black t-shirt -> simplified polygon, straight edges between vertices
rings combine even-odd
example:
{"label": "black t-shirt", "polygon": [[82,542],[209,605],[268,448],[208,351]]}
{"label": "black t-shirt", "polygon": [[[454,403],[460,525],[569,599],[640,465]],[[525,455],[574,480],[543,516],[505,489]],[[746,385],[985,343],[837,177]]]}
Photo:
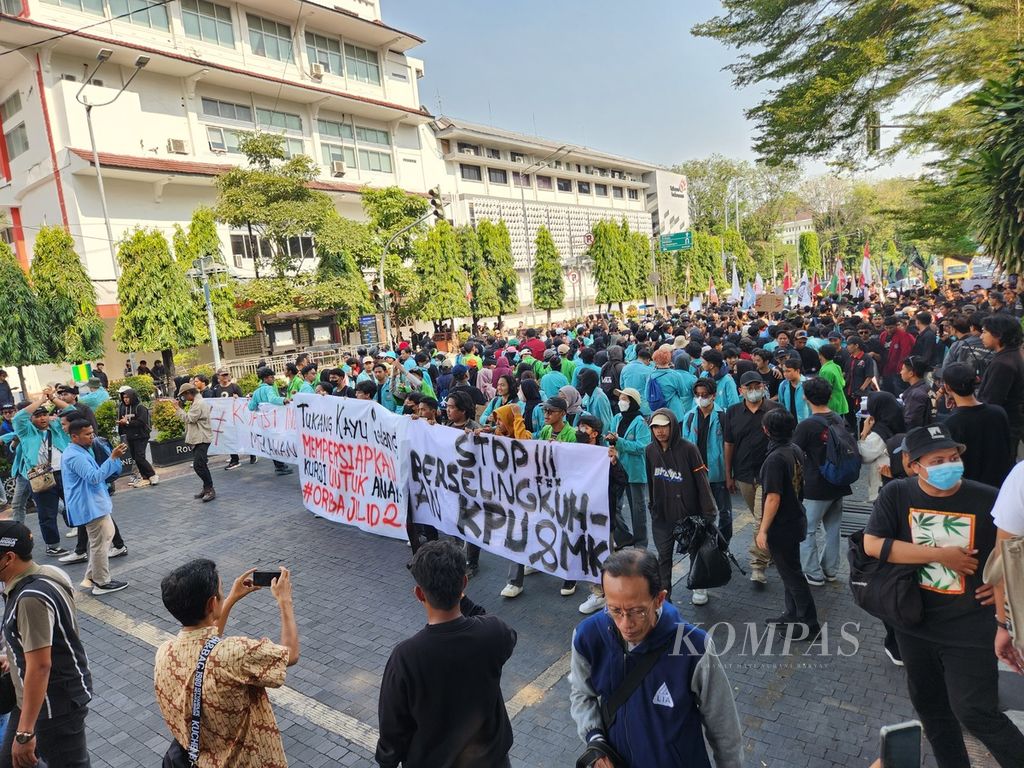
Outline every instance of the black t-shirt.
{"label": "black t-shirt", "polygon": [[903,632],[952,646],[992,648],[995,626],[992,607],[981,606],[973,594],[982,584],[983,567],[994,545],[996,531],[991,512],[998,493],[997,489],[969,480],[964,480],[955,494],[948,497],[933,497],[922,491],[917,477],[887,483],[882,487],[864,533],[878,537],[933,546],[957,546],[976,549],[979,566],[975,575],[962,577],[933,562],[918,569],[918,579],[925,612],[924,622]]}
{"label": "black t-shirt", "polygon": [[767,399],[762,401],[757,411],[751,412],[744,401],[728,408],[724,415],[723,431],[725,443],[730,443],[734,445],[731,470],[733,479],[741,482],[752,483],[756,482],[767,452],[768,440],[762,428],[763,415],[773,409],[779,407],[778,403]]}
{"label": "black t-shirt", "polygon": [[487,400],[481,391],[477,387],[467,384],[458,384],[450,388],[448,392],[449,395],[458,390],[464,390],[470,395],[475,405],[479,406],[483,406],[487,404]]}
{"label": "black t-shirt", "polygon": [[821,475],[820,466],[825,463],[828,432],[825,422],[845,428],[845,422],[833,412],[827,414],[813,415],[798,424],[793,437],[793,443],[802,449],[806,457],[804,468],[804,498],[814,500],[832,500],[850,495],[852,491],[850,485],[840,486],[833,485]]}
{"label": "black t-shirt", "polygon": [[801,542],[806,536],[807,530],[806,514],[801,502],[804,471],[807,463],[800,449],[793,444],[772,446],[760,470],[760,479],[763,495],[776,494],[780,495],[780,505],[767,533],[769,542],[796,539]]}
{"label": "black t-shirt", "polygon": [[203,397],[221,398],[234,397],[244,397],[243,392],[238,384],[232,382],[225,386],[218,383],[203,392]]}
{"label": "black t-shirt", "polygon": [[816,373],[820,368],[820,358],[818,352],[814,349],[807,346],[798,349],[802,365],[802,373],[808,375]]}
{"label": "black t-shirt", "polygon": [[758,371],[762,377],[767,394],[765,398],[776,398],[782,379],[774,375],[777,367],[773,365],[769,365],[769,370],[765,372]]}
{"label": "black t-shirt", "polygon": [[944,422],[955,440],[968,446],[962,456],[966,478],[999,488],[1015,464],[1015,452],[1012,446],[1008,419],[1003,408],[997,405],[981,404],[973,407],[956,408]]}

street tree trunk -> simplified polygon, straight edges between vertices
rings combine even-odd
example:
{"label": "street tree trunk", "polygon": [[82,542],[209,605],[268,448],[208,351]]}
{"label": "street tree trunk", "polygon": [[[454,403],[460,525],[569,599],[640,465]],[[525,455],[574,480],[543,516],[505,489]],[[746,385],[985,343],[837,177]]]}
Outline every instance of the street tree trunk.
{"label": "street tree trunk", "polygon": [[25,382],[24,374],[23,370],[23,366],[19,365],[16,368],[21,388],[23,400],[29,400],[28,391]]}

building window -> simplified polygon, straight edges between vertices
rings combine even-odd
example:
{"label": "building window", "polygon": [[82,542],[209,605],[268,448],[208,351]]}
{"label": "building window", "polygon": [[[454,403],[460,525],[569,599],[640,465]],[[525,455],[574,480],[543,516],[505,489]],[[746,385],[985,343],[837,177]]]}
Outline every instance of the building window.
{"label": "building window", "polygon": [[541,190],[552,190],[552,177],[538,175],[535,177],[537,188]]}
{"label": "building window", "polygon": [[241,136],[241,132],[235,130],[209,126],[207,129],[207,136],[210,149],[215,152],[225,152],[231,154],[241,154],[240,146]]}
{"label": "building window", "polygon": [[346,43],[344,47],[346,63],[348,73],[351,78],[378,85],[380,84],[380,69],[376,52]]}
{"label": "building window", "polygon": [[342,161],[349,167],[356,167],[355,154],[355,150],[351,147],[340,145],[323,143],[321,144],[323,164],[328,167],[332,167],[333,163],[338,161]]}
{"label": "building window", "polygon": [[166,4],[158,0],[109,0],[110,11],[112,16],[123,16],[122,20],[137,25],[164,30],[169,30],[169,22]]}
{"label": "building window", "polygon": [[247,23],[249,30],[250,46],[255,54],[280,61],[293,61],[291,32],[290,27],[252,14],[247,14]]}
{"label": "building window", "polygon": [[361,169],[385,173],[392,173],[393,169],[391,155],[386,153],[360,149],[358,153],[359,157],[359,165]]}
{"label": "building window", "polygon": [[302,132],[302,121],[299,115],[273,110],[261,108],[257,108],[256,112],[257,124],[262,128],[274,128],[298,132]]}
{"label": "building window", "polygon": [[341,45],[337,40],[306,31],[305,37],[308,57],[311,63],[318,63],[322,65],[325,71],[337,75],[343,74],[343,69]]}
{"label": "building window", "polygon": [[499,149],[488,148],[486,151],[487,157],[493,159],[501,159],[501,153]]}
{"label": "building window", "polygon": [[256,235],[251,235],[234,234],[230,236],[231,247],[236,267],[241,268],[240,259],[252,260],[257,251],[257,244],[259,246],[261,257],[270,260],[272,253],[270,242],[265,240],[261,241]]}
{"label": "building window", "polygon": [[488,177],[490,182],[495,184],[508,185],[508,172],[502,169],[488,168]]}
{"label": "building window", "polygon": [[12,15],[21,15],[24,11],[23,0],[0,0],[0,11]]}
{"label": "building window", "polygon": [[350,124],[323,119],[318,119],[317,123],[319,132],[323,135],[332,138],[352,141],[354,137],[352,126]]}
{"label": "building window", "polygon": [[5,122],[9,120],[21,110],[22,104],[19,91],[14,91],[7,99],[0,103],[0,121]]}
{"label": "building window", "polygon": [[522,153],[512,151],[510,154],[510,160],[515,163],[525,163],[525,155]]}
{"label": "building window", "polygon": [[517,187],[529,188],[531,185],[530,176],[527,174],[522,174],[518,172],[513,172],[512,177],[513,185]]}
{"label": "building window", "polygon": [[608,197],[608,188],[606,184],[595,184],[595,195],[597,196]]}
{"label": "building window", "polygon": [[29,149],[28,136],[25,124],[26,123],[22,122],[4,134],[4,137],[8,152],[8,158],[12,160],[24,153]]}
{"label": "building window", "polygon": [[102,15],[104,15],[104,9],[103,0],[43,0],[48,4],[55,5],[61,7]]}
{"label": "building window", "polygon": [[578,181],[577,184],[577,191],[581,194],[585,194],[589,195],[591,192],[591,186],[589,182]]}
{"label": "building window", "polygon": [[359,126],[355,129],[356,138],[360,141],[386,146],[390,146],[390,136],[387,131]]}
{"label": "building window", "polygon": [[471,154],[477,156],[481,156],[481,151],[479,146],[463,142],[458,142],[457,147],[458,153],[463,154]]}
{"label": "building window", "polygon": [[253,123],[253,112],[250,106],[231,103],[205,97],[201,99],[203,114],[207,116],[249,123]]}
{"label": "building window", "polygon": [[629,199],[634,201],[639,199],[638,191],[635,189],[628,190],[628,195]]}
{"label": "building window", "polygon": [[478,182],[482,181],[482,175],[480,166],[460,164],[460,170],[461,178],[465,180]]}
{"label": "building window", "polygon": [[180,0],[180,4],[184,29],[187,36],[196,39],[227,47],[234,48],[235,41],[230,8],[202,0]]}
{"label": "building window", "polygon": [[300,139],[285,137],[282,147],[286,158],[290,159],[296,156],[305,154],[304,142]]}
{"label": "building window", "polygon": [[561,192],[572,192],[572,182],[571,180],[559,178],[557,181],[557,190]]}
{"label": "building window", "polygon": [[624,195],[624,191],[622,187],[612,187],[612,195],[614,199],[623,199]]}

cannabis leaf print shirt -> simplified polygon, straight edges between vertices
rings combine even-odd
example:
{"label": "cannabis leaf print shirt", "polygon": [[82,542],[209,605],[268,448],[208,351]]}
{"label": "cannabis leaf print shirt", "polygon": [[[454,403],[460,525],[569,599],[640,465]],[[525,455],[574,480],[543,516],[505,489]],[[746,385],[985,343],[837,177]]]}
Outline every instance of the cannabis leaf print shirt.
{"label": "cannabis leaf print shirt", "polygon": [[917,574],[925,612],[924,622],[906,633],[951,646],[972,647],[991,647],[995,630],[991,607],[982,607],[973,594],[982,584],[982,569],[994,545],[996,531],[991,512],[999,490],[974,481],[964,480],[955,494],[947,497],[932,497],[922,490],[916,477],[889,482],[882,488],[865,531],[870,535],[934,547],[954,546],[978,550],[979,569],[973,576],[962,576],[935,562],[920,566]]}

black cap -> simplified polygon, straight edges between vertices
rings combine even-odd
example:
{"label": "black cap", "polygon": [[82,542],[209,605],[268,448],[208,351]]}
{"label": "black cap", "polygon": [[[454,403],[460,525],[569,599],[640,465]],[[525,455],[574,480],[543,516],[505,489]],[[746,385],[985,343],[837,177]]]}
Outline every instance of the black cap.
{"label": "black cap", "polygon": [[965,448],[963,444],[956,442],[944,425],[939,424],[925,427],[918,427],[911,430],[905,436],[901,447],[911,461],[917,461],[923,456],[934,451],[951,448],[955,448],[962,453]]}
{"label": "black cap", "polygon": [[10,520],[0,521],[0,553],[12,551],[23,560],[30,560],[33,546],[33,537],[30,529],[25,524]]}
{"label": "black cap", "polygon": [[567,412],[568,407],[564,398],[555,396],[549,399],[541,404],[541,407],[545,410],[559,410],[563,412]]}
{"label": "black cap", "polygon": [[752,383],[759,383],[763,384],[764,380],[760,373],[756,371],[746,371],[741,377],[740,382],[740,386],[745,386]]}

